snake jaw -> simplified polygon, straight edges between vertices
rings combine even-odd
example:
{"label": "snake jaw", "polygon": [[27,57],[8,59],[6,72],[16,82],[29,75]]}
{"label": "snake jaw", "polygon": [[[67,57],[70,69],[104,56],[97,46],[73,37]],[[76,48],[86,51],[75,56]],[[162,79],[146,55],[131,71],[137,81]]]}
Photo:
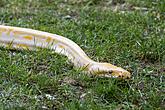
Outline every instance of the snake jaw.
{"label": "snake jaw", "polygon": [[95,74],[102,77],[102,76],[105,77],[114,78],[125,79],[129,79],[131,76],[130,72],[128,72],[128,71],[123,69],[123,68],[118,67],[108,63],[98,63],[94,64],[92,67],[91,65],[91,69],[93,72]]}
{"label": "snake jaw", "polygon": [[131,76],[130,72],[129,72],[125,70],[123,71],[116,71],[112,72],[112,76],[118,78],[125,79],[129,79]]}
{"label": "snake jaw", "polygon": [[125,79],[129,79],[131,76],[129,72],[128,71],[122,72],[124,71],[114,71],[111,73],[103,71],[103,72],[96,73],[97,75],[110,78],[114,78]]}

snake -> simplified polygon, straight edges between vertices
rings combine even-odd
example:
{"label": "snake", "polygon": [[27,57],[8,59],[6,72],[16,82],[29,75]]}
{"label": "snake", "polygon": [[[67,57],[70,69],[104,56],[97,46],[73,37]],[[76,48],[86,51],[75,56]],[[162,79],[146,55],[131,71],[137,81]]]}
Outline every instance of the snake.
{"label": "snake", "polygon": [[110,63],[102,62],[97,62],[88,57],[86,54],[76,43],[69,39],[65,37],[59,35],[33,29],[27,28],[18,27],[10,26],[0,25],[0,46],[6,48],[6,47],[10,47],[16,49],[21,49],[21,50],[25,49],[32,50],[36,50],[39,48],[44,48],[49,49],[53,51],[58,54],[66,56],[70,61],[76,68],[81,68],[85,73],[90,74],[97,76],[112,78],[127,79],[128,79],[131,77],[131,73],[124,69],[120,67],[114,65]]}

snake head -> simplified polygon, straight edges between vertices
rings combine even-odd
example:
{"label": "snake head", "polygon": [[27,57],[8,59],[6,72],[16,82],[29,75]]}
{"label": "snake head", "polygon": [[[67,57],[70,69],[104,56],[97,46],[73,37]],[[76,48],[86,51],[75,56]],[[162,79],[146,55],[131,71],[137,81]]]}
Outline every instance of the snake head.
{"label": "snake head", "polygon": [[130,71],[129,73],[127,70],[126,70],[120,67],[118,67],[108,63],[97,63],[93,64],[90,68],[90,69],[94,75],[95,74],[99,76],[108,77],[114,78],[125,79],[127,79],[131,77]]}

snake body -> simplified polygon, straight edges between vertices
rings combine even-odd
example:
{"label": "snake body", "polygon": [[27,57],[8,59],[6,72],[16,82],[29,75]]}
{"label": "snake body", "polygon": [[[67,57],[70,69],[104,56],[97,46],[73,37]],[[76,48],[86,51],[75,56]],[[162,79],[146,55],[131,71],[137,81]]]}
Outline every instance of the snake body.
{"label": "snake body", "polygon": [[96,75],[108,77],[117,77],[125,79],[126,78],[130,78],[130,72],[127,71],[119,67],[113,65],[109,63],[102,63],[96,62],[90,59],[80,47],[75,43],[69,39],[61,36],[59,35],[53,34],[46,32],[36,30],[25,28],[16,27],[0,25],[0,46],[6,47],[9,46],[16,49],[25,49],[34,50],[38,48],[46,48],[54,50],[57,53],[67,56],[69,60],[73,63],[75,67],[81,68],[85,68],[84,71],[88,73],[90,73]]}

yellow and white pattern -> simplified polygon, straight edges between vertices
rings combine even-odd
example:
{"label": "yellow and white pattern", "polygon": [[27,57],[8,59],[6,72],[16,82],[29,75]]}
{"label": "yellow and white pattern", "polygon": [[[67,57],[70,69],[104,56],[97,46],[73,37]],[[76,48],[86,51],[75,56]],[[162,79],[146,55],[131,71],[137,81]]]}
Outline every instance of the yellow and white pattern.
{"label": "yellow and white pattern", "polygon": [[38,47],[51,49],[55,51],[57,53],[67,56],[68,58],[74,65],[75,66],[79,68],[83,68],[85,67],[84,71],[88,73],[90,73],[96,75],[108,77],[123,78],[123,79],[132,77],[131,76],[131,74],[127,71],[119,67],[113,65],[109,63],[102,63],[96,62],[90,59],[85,53],[77,44],[70,40],[64,37],[46,32],[39,31],[31,29],[15,27],[7,26],[0,25],[0,46],[5,46],[3,47],[9,46],[18,49],[25,49],[34,50],[38,48]]}

